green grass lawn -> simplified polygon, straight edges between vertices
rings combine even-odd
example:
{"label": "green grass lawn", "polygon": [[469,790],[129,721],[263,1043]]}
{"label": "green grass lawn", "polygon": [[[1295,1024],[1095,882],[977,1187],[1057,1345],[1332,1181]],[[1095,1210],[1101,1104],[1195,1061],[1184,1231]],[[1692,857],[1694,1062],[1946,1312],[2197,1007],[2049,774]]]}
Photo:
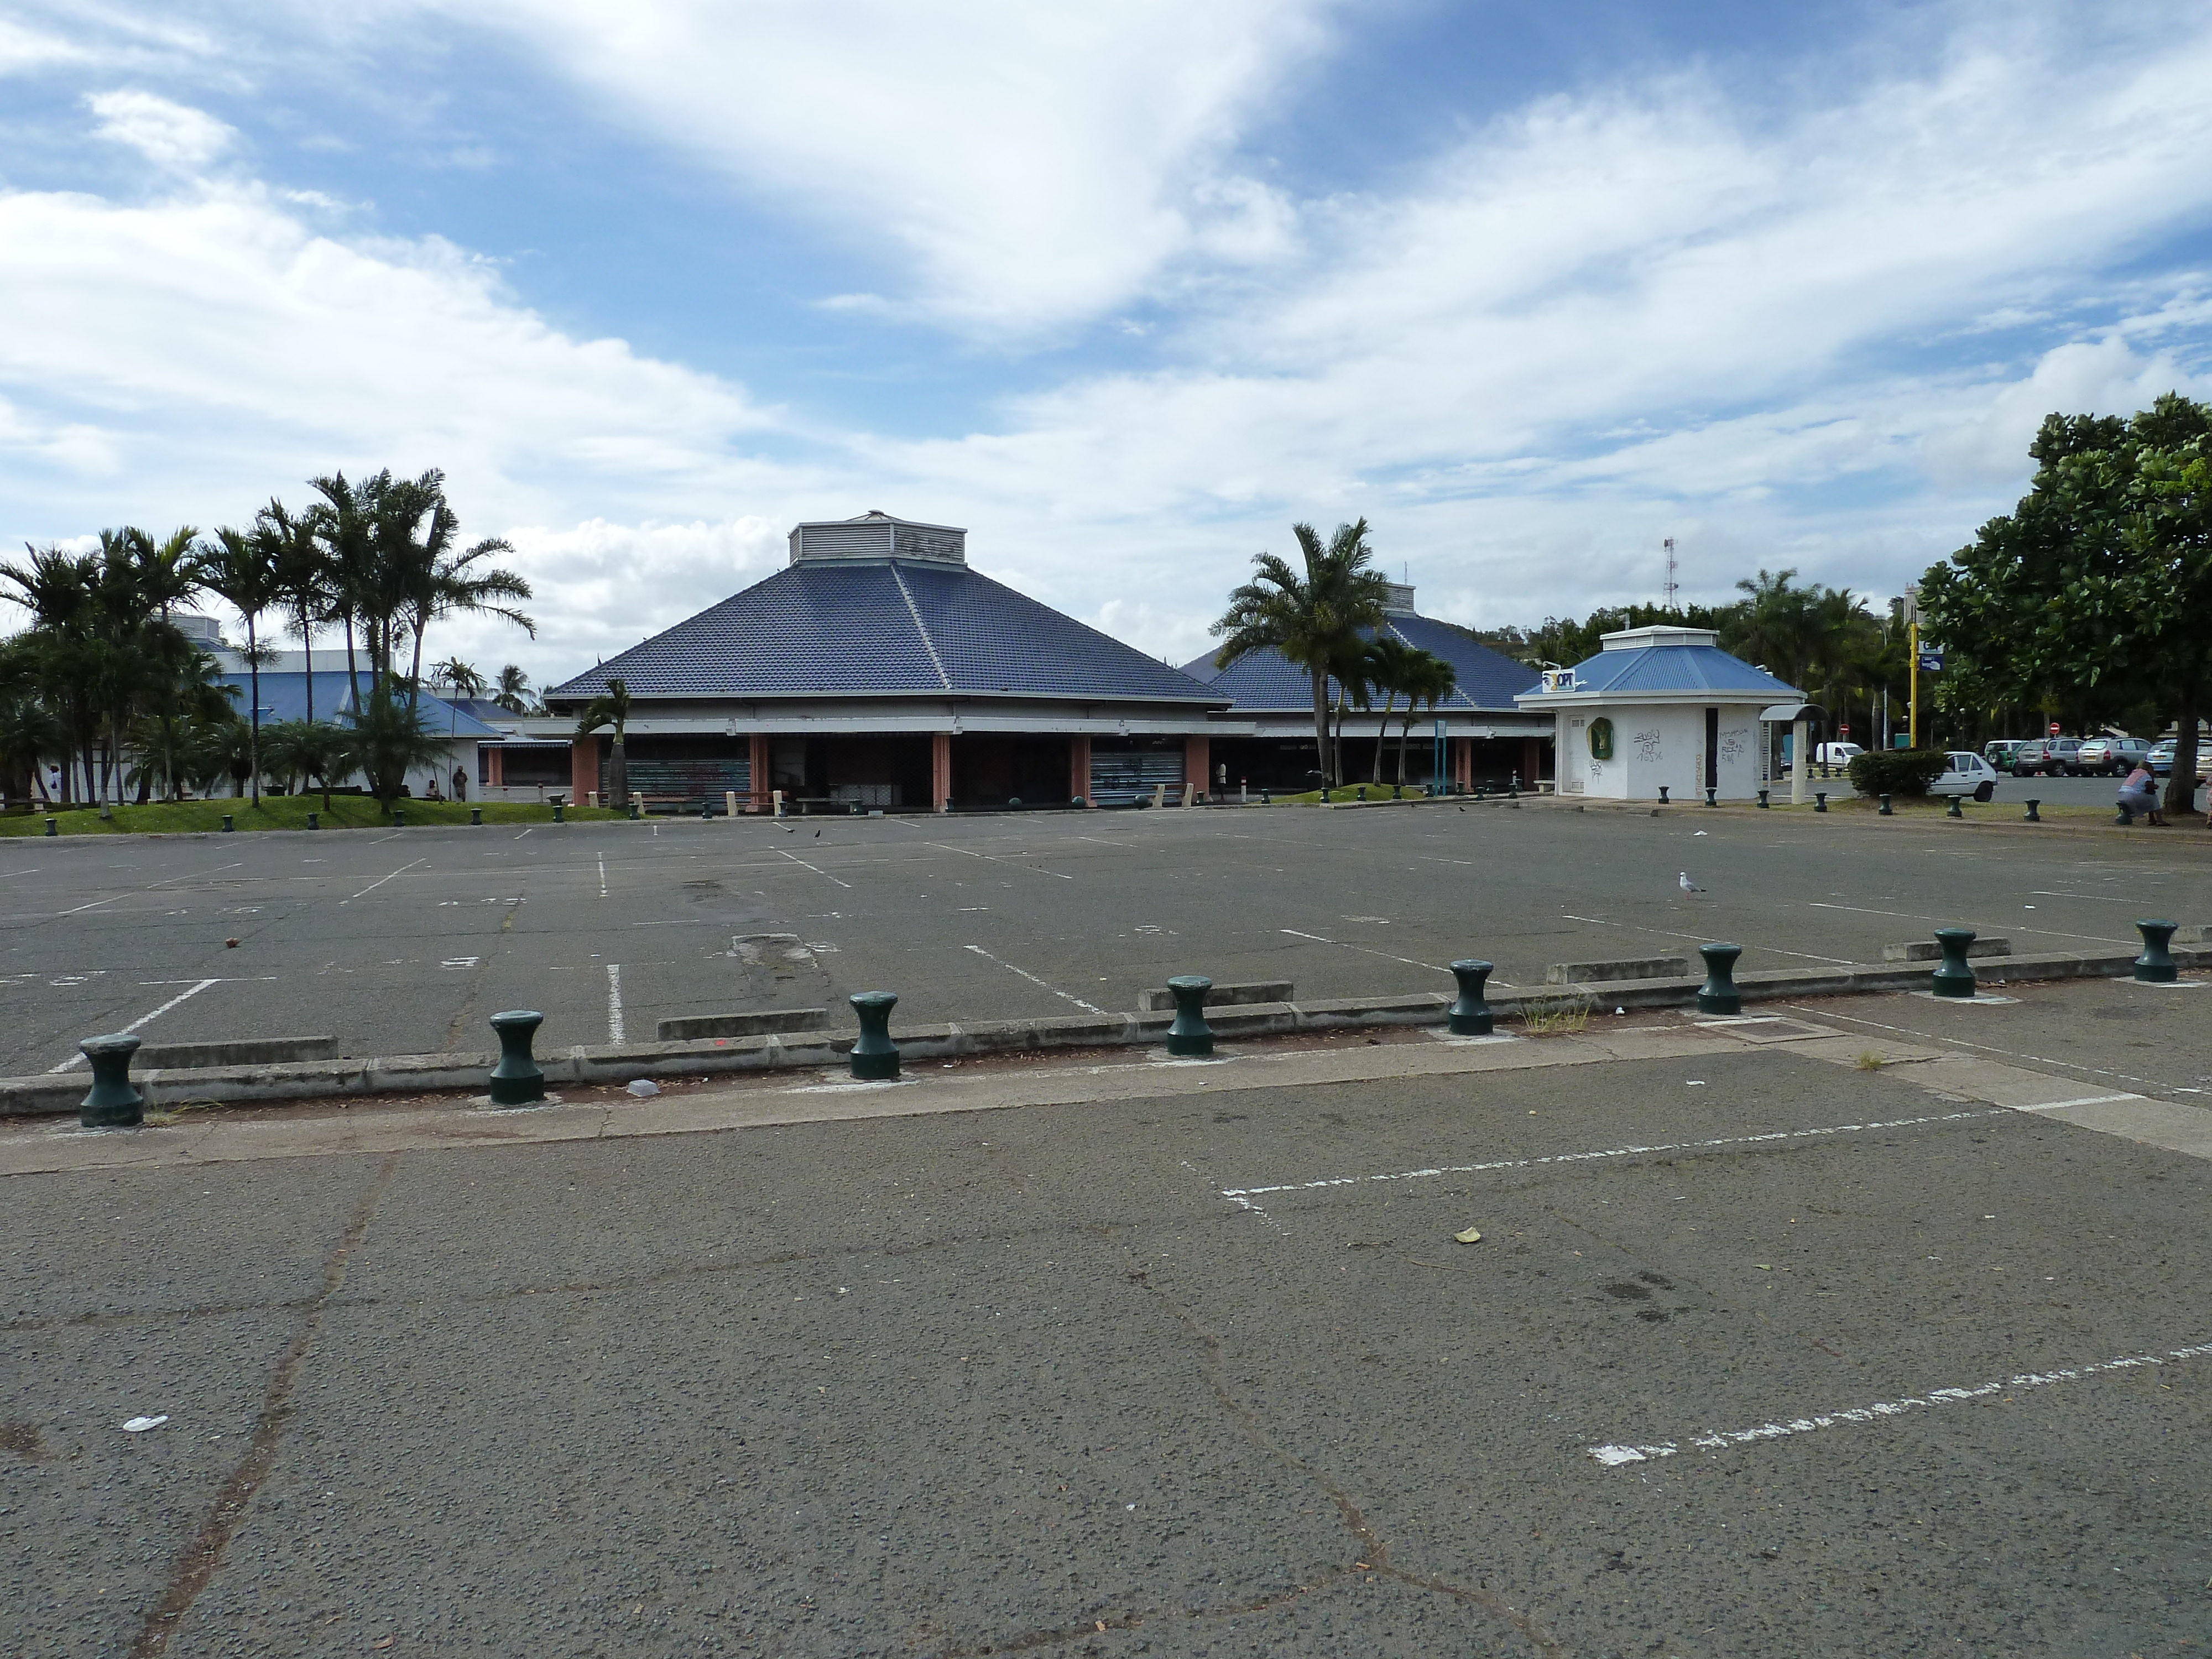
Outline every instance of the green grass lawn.
{"label": "green grass lawn", "polygon": [[[222,831],[223,816],[231,815],[235,830],[306,830],[308,812],[317,812],[325,829],[390,827],[392,821],[374,800],[366,796],[332,794],[327,811],[319,794],[264,798],[258,809],[249,800],[223,799],[114,807],[111,818],[103,819],[95,807],[54,812],[59,834],[184,834]],[[469,823],[471,804],[406,799],[397,804],[406,826]],[[485,823],[550,823],[553,809],[539,804],[495,802],[480,805]],[[0,817],[0,836],[44,836],[46,813]],[[569,807],[565,813],[569,821],[605,821],[623,816],[611,809]]]}

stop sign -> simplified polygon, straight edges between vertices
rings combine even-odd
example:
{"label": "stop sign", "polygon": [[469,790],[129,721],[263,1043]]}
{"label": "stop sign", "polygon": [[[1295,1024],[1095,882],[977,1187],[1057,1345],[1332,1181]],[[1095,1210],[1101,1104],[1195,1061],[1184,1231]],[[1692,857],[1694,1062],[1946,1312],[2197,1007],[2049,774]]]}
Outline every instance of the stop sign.
{"label": "stop sign", "polygon": [[2049,735],[2053,738],[2059,736],[2061,732],[2060,723],[2054,721],[2050,724],[2049,730]]}

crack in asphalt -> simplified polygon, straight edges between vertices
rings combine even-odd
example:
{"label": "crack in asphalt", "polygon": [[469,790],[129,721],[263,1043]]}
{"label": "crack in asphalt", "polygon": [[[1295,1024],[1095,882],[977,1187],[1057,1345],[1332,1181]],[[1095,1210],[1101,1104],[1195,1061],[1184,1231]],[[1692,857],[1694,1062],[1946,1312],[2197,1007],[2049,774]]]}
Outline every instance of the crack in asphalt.
{"label": "crack in asphalt", "polygon": [[273,1465],[280,1441],[290,1418],[292,1389],[313,1350],[325,1313],[343,1283],[349,1258],[360,1244],[400,1158],[397,1152],[385,1158],[344,1232],[323,1264],[324,1291],[308,1304],[306,1318],[270,1376],[261,1411],[246,1453],[223,1482],[195,1534],[173,1561],[161,1598],[148,1613],[126,1659],[151,1659],[162,1653],[179,1622],[220,1568],[234,1533]]}

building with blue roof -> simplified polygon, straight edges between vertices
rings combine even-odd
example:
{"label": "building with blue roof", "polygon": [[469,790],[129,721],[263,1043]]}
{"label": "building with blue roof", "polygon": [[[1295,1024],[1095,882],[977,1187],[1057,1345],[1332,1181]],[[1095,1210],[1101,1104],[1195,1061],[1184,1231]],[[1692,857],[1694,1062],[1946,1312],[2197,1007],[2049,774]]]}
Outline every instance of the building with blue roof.
{"label": "building with blue roof", "polygon": [[[869,513],[852,520],[799,524],[792,531],[786,568],[544,693],[548,719],[520,722],[516,736],[545,743],[618,678],[632,700],[624,751],[629,789],[653,802],[703,802],[717,809],[732,793],[757,811],[780,792],[788,805],[941,811],[951,806],[1127,802],[1158,787],[1204,788],[1213,720],[1231,699],[1205,684],[969,568],[964,530]],[[610,732],[573,743],[569,784],[576,796],[606,789]]]}
{"label": "building with blue roof", "polygon": [[[344,668],[343,656],[326,651],[318,654],[311,674],[305,652],[283,651],[258,672],[259,725],[308,719],[337,726],[349,725],[355,704],[353,676]],[[441,738],[442,757],[411,769],[404,782],[409,793],[420,798],[432,793],[462,799],[484,772],[483,748],[505,743],[510,734],[456,703],[423,690],[417,702],[423,721]],[[249,718],[256,681],[238,647],[224,641],[210,622],[192,618],[205,625],[186,630],[216,661],[220,681],[241,719]],[[363,667],[359,679],[364,696],[374,677]]]}
{"label": "building with blue roof", "polygon": [[[1464,790],[1481,781],[1504,786],[1515,780],[1531,784],[1544,773],[1553,726],[1548,717],[1520,710],[1514,699],[1538,684],[1540,672],[1488,647],[1462,628],[1419,614],[1413,586],[1389,583],[1383,623],[1363,636],[1387,634],[1451,664],[1456,688],[1437,708],[1422,710],[1407,743],[1407,781],[1427,784],[1437,776],[1437,733],[1443,733],[1445,777]],[[1306,671],[1268,648],[1218,669],[1211,655],[1186,665],[1182,672],[1231,700],[1212,746],[1216,787],[1292,790],[1313,788],[1316,761],[1310,679]],[[1383,710],[1346,710],[1343,726],[1345,765],[1348,780],[1396,781],[1396,748],[1406,711],[1401,702],[1383,731]],[[1327,683],[1328,703],[1335,709],[1341,689],[1333,676]],[[1375,769],[1378,740],[1384,745],[1380,773]]]}
{"label": "building with blue roof", "polygon": [[1560,793],[1623,799],[1658,799],[1664,787],[1671,799],[1749,799],[1767,780],[1769,741],[1762,714],[1776,706],[1802,704],[1801,691],[1719,648],[1712,630],[1662,625],[1602,635],[1600,653],[1570,669],[1546,672],[1538,686],[1515,697],[1519,708],[1557,721],[1557,788]]}

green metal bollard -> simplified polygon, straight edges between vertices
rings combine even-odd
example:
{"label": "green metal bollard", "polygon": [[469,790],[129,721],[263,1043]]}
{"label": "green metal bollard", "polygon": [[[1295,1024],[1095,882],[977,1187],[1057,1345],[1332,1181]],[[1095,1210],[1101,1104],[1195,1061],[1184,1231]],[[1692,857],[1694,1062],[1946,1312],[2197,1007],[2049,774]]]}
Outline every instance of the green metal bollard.
{"label": "green metal bollard", "polygon": [[1358,802],[1364,804],[1367,799],[1366,786],[1358,786],[1356,793],[1356,798]]}
{"label": "green metal bollard", "polygon": [[1891,793],[1883,793],[1879,796],[1878,816],[1893,816]]}
{"label": "green metal bollard", "polygon": [[1170,976],[1166,984],[1176,1000],[1176,1015],[1169,1032],[1168,1048],[1171,1055],[1181,1057],[1203,1056],[1213,1053],[1213,1035],[1203,1015],[1204,1000],[1212,983],[1209,977],[1200,975]]}
{"label": "green metal bollard", "polygon": [[1732,977],[1735,965],[1744,947],[1735,943],[1713,943],[1698,945],[1699,953],[1706,964],[1707,978],[1697,994],[1696,1006],[1702,1014],[1734,1015],[1741,1012],[1741,994]]}
{"label": "green metal bollard", "polygon": [[1487,978],[1494,969],[1494,963],[1477,958],[1454,961],[1449,965],[1457,981],[1460,995],[1448,1010],[1448,1030],[1454,1036],[1486,1036],[1493,1033],[1493,1014],[1484,999]]}
{"label": "green metal bollard", "polygon": [[498,1012],[489,1018],[499,1038],[502,1053],[489,1076],[489,1094],[492,1104],[507,1108],[541,1102],[545,1097],[544,1077],[532,1054],[532,1038],[545,1017],[537,1011],[518,1010]]}
{"label": "green metal bollard", "polygon": [[1331,788],[1325,785],[1321,793],[1322,804],[1333,804]]}
{"label": "green metal bollard", "polygon": [[231,833],[234,832],[234,815],[228,813],[222,815],[222,833]]}
{"label": "green metal bollard", "polygon": [[392,809],[392,822],[395,828],[404,827],[405,823],[404,811],[396,806]]}
{"label": "green metal bollard", "polygon": [[1717,807],[1717,787],[1709,787],[1705,790],[1705,805],[1709,807]]}
{"label": "green metal bollard", "polygon": [[565,823],[565,804],[557,801],[552,804],[553,822],[557,824]]}
{"label": "green metal bollard", "polygon": [[1757,805],[1760,810],[1770,810],[1770,788],[1762,787],[1758,793]]}
{"label": "green metal bollard", "polygon": [[629,805],[628,816],[629,820],[635,822],[642,821],[641,809],[637,802],[634,800]]}
{"label": "green metal bollard", "polygon": [[483,823],[481,805],[471,805],[469,823],[472,825],[480,825]]}
{"label": "green metal bollard", "polygon": [[896,1080],[900,1075],[900,1051],[889,1036],[888,1024],[891,1010],[898,1000],[896,994],[879,991],[854,994],[848,998],[862,1029],[850,1054],[850,1075],[858,1081]]}
{"label": "green metal bollard", "polygon": [[1826,805],[1827,795],[1826,792],[1815,792],[1815,801],[1814,811],[1818,813],[1826,813],[1828,810]]}
{"label": "green metal bollard", "polygon": [[1957,819],[1964,817],[1961,804],[1961,797],[1954,793],[1948,797],[1948,805],[1946,814],[1947,817]]}
{"label": "green metal bollard", "polygon": [[2136,981],[2147,983],[2175,983],[2178,980],[2178,967],[2168,948],[2178,923],[2160,920],[2138,920],[2135,924],[2143,939],[2143,950],[2133,964],[2133,976]]}
{"label": "green metal bollard", "polygon": [[307,829],[310,830],[319,830],[319,811],[311,810],[307,816]]}
{"label": "green metal bollard", "polygon": [[56,837],[58,833],[57,817],[49,815],[45,820],[45,827],[44,833],[46,837]]}
{"label": "green metal bollard", "polygon": [[79,1044],[92,1070],[92,1086],[81,1105],[80,1121],[84,1127],[140,1127],[143,1121],[144,1097],[131,1083],[129,1075],[131,1059],[141,1045],[141,1038],[129,1033],[86,1038]]}
{"label": "green metal bollard", "polygon": [[1669,786],[1661,785],[1659,788],[1659,803],[1663,806],[1670,804],[1669,799]]}
{"label": "green metal bollard", "polygon": [[2039,798],[2029,798],[2026,802],[2027,809],[2024,822],[2040,822],[2039,811]]}
{"label": "green metal bollard", "polygon": [[1976,994],[1976,978],[1966,953],[1977,936],[1975,930],[1954,927],[1935,929],[1935,936],[1942,951],[1942,961],[1932,975],[1931,989],[1936,997],[1969,999]]}

